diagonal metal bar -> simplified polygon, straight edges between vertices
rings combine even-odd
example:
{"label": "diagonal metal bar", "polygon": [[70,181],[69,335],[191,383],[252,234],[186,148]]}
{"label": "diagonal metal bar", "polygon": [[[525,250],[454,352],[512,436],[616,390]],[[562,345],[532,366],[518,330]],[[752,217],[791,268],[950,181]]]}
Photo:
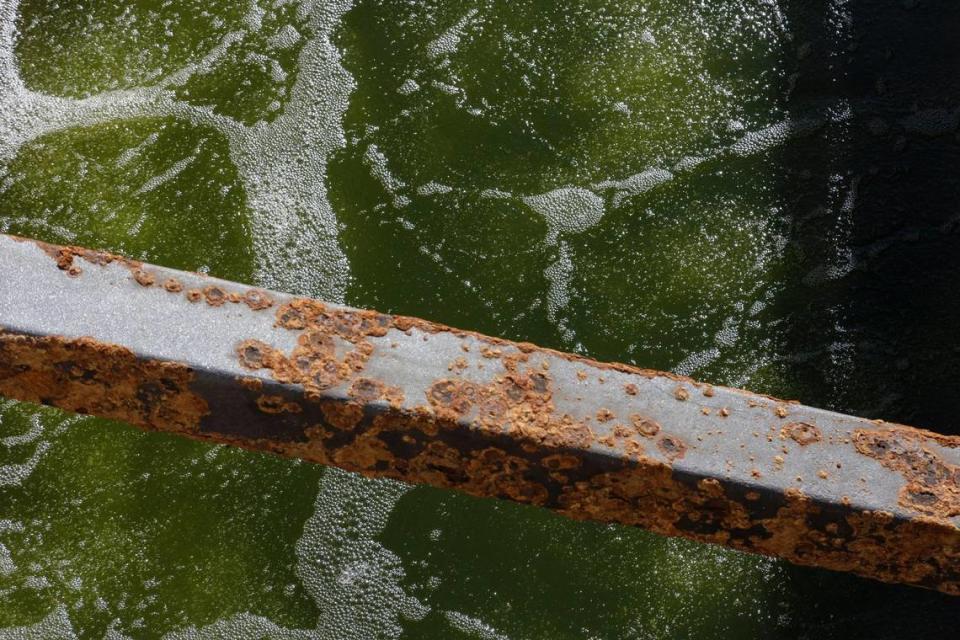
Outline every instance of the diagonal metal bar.
{"label": "diagonal metal bar", "polygon": [[0,395],[124,421],[144,428],[300,458],[374,476],[383,476],[546,507],[573,518],[620,523],[830,569],[960,594],[960,438],[834,413],[654,371],[597,362],[567,354],[454,329],[413,318],[362,311],[146,264],[99,252],[0,235]]}

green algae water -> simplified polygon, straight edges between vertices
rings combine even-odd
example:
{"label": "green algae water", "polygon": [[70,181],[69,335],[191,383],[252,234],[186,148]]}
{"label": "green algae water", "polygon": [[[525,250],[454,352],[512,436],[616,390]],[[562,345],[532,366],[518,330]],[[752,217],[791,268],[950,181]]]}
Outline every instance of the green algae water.
{"label": "green algae water", "polygon": [[[960,158],[959,8],[948,2],[803,2],[796,0],[527,2],[411,0],[150,0],[96,3],[0,0],[0,230],[54,242],[87,245],[163,264],[584,353],[955,433],[960,358],[951,329],[960,318],[957,162]],[[665,638],[921,638],[956,633],[960,611],[954,599],[611,526],[570,522],[540,510],[356,477],[336,470],[138,431],[122,425],[6,401],[0,408],[0,638],[660,639]]]}

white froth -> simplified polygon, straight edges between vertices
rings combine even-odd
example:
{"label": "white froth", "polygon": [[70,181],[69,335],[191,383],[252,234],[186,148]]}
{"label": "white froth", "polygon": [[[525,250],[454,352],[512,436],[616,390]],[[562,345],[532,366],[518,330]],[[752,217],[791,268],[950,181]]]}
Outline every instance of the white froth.
{"label": "white froth", "polygon": [[451,611],[446,611],[445,615],[448,621],[453,628],[473,638],[480,640],[509,640],[508,637],[499,633],[492,627],[479,619],[471,617],[459,612]]}
{"label": "white froth", "polygon": [[558,248],[558,258],[545,269],[544,273],[549,283],[547,295],[547,315],[549,320],[556,324],[565,340],[572,341],[575,336],[573,331],[569,327],[567,322],[563,316],[563,311],[568,305],[570,301],[570,294],[569,290],[574,268],[567,243],[560,241]]}
{"label": "white froth", "polygon": [[422,196],[428,196],[442,194],[446,194],[452,192],[453,188],[447,185],[446,185],[432,181],[421,186],[417,189],[417,193]]}
{"label": "white froth", "polygon": [[[345,144],[341,123],[354,82],[340,63],[340,54],[330,41],[331,32],[351,4],[350,0],[334,0],[325,3],[301,2],[298,8],[301,17],[309,22],[313,36],[303,45],[298,62],[299,71],[283,109],[272,122],[260,121],[248,127],[229,117],[178,99],[174,90],[195,75],[206,73],[217,67],[232,45],[262,28],[263,9],[252,2],[243,29],[226,34],[207,54],[149,86],[106,92],[81,99],[52,96],[28,89],[21,79],[15,57],[17,0],[5,0],[0,7],[0,160],[11,160],[23,145],[53,132],[130,118],[174,117],[215,129],[227,138],[231,157],[244,184],[249,209],[258,282],[265,286],[342,302],[349,276],[349,265],[337,239],[336,217],[328,200],[324,176],[329,155]],[[288,29],[279,32],[275,44],[283,44],[295,36]],[[134,152],[117,160],[121,165],[133,158]]]}
{"label": "white froth", "polygon": [[464,31],[478,11],[475,8],[470,10],[459,20],[427,45],[426,50],[428,57],[433,58],[438,58],[450,55],[456,51],[463,36]]}
{"label": "white froth", "polygon": [[523,197],[522,202],[544,218],[549,228],[548,242],[555,242],[557,234],[561,232],[574,233],[583,232],[598,223],[604,215],[604,201],[590,190],[579,187],[563,187],[541,194]]}
{"label": "white froth", "polygon": [[643,193],[671,180],[674,176],[671,172],[661,168],[651,168],[620,180],[609,180],[595,184],[594,188],[601,190],[615,190],[612,202],[614,207],[618,207],[624,199]]}
{"label": "white froth", "polygon": [[76,640],[78,637],[73,629],[65,606],[59,605],[42,620],[32,625],[0,629],[0,640]]}
{"label": "white froth", "polygon": [[414,93],[420,89],[420,85],[412,78],[408,78],[400,86],[397,91],[402,95],[409,95]]}
{"label": "white froth", "polygon": [[321,611],[316,637],[333,640],[363,640],[374,637],[398,638],[403,630],[400,619],[421,620],[430,609],[405,591],[401,585],[405,572],[398,557],[377,541],[397,501],[409,490],[409,486],[387,480],[366,480],[358,476],[331,468],[326,471],[321,481],[314,512],[305,525],[303,535],[297,544],[297,571],[308,593],[313,597]]}

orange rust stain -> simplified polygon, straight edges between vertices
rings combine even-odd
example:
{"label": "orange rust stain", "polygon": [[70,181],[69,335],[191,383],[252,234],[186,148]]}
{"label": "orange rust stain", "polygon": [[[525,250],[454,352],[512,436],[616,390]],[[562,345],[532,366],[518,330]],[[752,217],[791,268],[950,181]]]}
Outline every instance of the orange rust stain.
{"label": "orange rust stain", "polygon": [[192,303],[196,303],[203,299],[203,294],[201,290],[195,289],[191,289],[186,292],[185,296],[188,301]]}
{"label": "orange rust stain", "polygon": [[261,391],[263,387],[263,380],[255,377],[250,377],[242,376],[237,378],[237,382],[244,388],[251,391]]}
{"label": "orange rust stain", "polygon": [[819,442],[822,440],[822,435],[818,427],[812,424],[803,422],[792,422],[781,428],[781,437],[791,439],[803,446]]}
{"label": "orange rust stain", "polygon": [[775,415],[779,418],[786,418],[788,414],[788,410],[786,406],[782,405],[777,405],[774,410]]}
{"label": "orange rust stain", "polygon": [[248,289],[243,297],[243,302],[252,310],[256,311],[268,309],[273,306],[274,302],[271,296],[264,291],[257,289]]}
{"label": "orange rust stain", "polygon": [[636,384],[630,383],[624,384],[624,389],[627,395],[634,396],[638,395],[639,390]]}
{"label": "orange rust stain", "polygon": [[348,390],[348,396],[360,403],[367,404],[382,400],[389,404],[392,408],[397,409],[403,408],[404,396],[402,389],[398,387],[386,385],[380,381],[367,378],[356,378]]}
{"label": "orange rust stain", "polygon": [[53,336],[37,337],[0,333],[0,395],[27,401],[53,405],[70,411],[125,421],[141,427],[193,434],[198,428],[200,421],[209,411],[206,401],[189,388],[195,373],[183,363],[138,359],[134,353],[124,347],[85,338],[72,339]]}
{"label": "orange rust stain", "polygon": [[612,420],[616,417],[614,413],[608,409],[604,408],[600,408],[596,414],[596,418],[598,422],[603,423],[608,422]]}
{"label": "orange rust stain", "polygon": [[677,400],[682,401],[688,400],[690,395],[686,388],[681,386],[677,386],[674,391],[674,396]]}
{"label": "orange rust stain", "polygon": [[220,287],[216,285],[209,285],[203,289],[203,295],[208,305],[216,307],[222,306],[228,299],[227,293]]}
{"label": "orange rust stain", "polygon": [[622,424],[616,424],[613,428],[613,435],[618,438],[627,438],[633,435],[632,431],[629,428]]}
{"label": "orange rust stain", "polygon": [[181,282],[174,278],[168,278],[163,284],[163,288],[167,291],[171,293],[178,293],[183,290],[183,286]]}
{"label": "orange rust stain", "polygon": [[[18,241],[33,243],[53,259],[59,269],[69,272],[74,265],[74,258],[80,258],[91,264],[101,266],[115,262],[122,264],[132,269],[136,269],[142,266],[141,262],[105,252],[74,246],[65,246],[55,245],[36,240],[8,236]],[[76,267],[78,274],[80,267]]]}
{"label": "orange rust stain", "polygon": [[302,413],[302,406],[294,402],[288,402],[283,396],[277,395],[260,395],[256,401],[258,408],[261,412],[270,414],[293,413]]}
{"label": "orange rust stain", "polygon": [[576,469],[580,467],[582,463],[579,457],[571,455],[561,454],[554,454],[545,457],[541,460],[541,464],[547,468],[555,471]]}
{"label": "orange rust stain", "polygon": [[[902,506],[932,517],[946,519],[960,515],[960,466],[948,462],[941,457],[931,445],[935,442],[942,445],[946,437],[942,436],[936,439],[929,438],[919,430],[895,427],[882,430],[859,429],[854,431],[853,442],[856,449],[860,454],[873,458],[886,468],[901,474],[906,482],[899,494],[899,502]],[[960,437],[945,440],[956,446],[960,445]]]}
{"label": "orange rust stain", "polygon": [[321,404],[321,409],[325,419],[329,424],[337,429],[344,431],[348,431],[353,430],[362,419],[364,414],[363,407],[354,403],[335,403],[334,402]]}
{"label": "orange rust stain", "polygon": [[661,430],[661,426],[655,421],[639,414],[633,414],[631,417],[631,421],[638,434],[647,437],[655,437]]}
{"label": "orange rust stain", "polygon": [[669,461],[673,461],[677,459],[683,458],[686,452],[686,446],[684,442],[675,436],[663,435],[657,441],[657,447]]}
{"label": "orange rust stain", "polygon": [[142,286],[147,287],[151,287],[155,282],[155,277],[152,273],[141,268],[133,270],[133,277],[136,282]]}
{"label": "orange rust stain", "polygon": [[469,367],[467,360],[463,357],[457,357],[453,362],[448,365],[448,371],[462,371]]}

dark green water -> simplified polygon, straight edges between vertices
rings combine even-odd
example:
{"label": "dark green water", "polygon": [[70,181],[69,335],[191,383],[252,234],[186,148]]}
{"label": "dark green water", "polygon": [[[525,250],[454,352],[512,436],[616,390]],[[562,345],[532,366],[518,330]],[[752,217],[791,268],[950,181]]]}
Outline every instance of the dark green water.
{"label": "dark green water", "polygon": [[[190,0],[85,3],[1,0],[0,30],[0,231],[93,246],[164,264],[447,323],[607,359],[666,369],[823,406],[956,433],[959,355],[952,332],[960,317],[959,239],[960,7],[951,2],[645,1],[512,2],[356,1],[201,2]],[[0,638],[631,638],[923,638],[955,635],[960,613],[956,599],[658,537],[637,530],[569,522],[539,510],[358,478],[313,466],[136,431],[125,426],[9,403],[0,408],[0,630]]]}

